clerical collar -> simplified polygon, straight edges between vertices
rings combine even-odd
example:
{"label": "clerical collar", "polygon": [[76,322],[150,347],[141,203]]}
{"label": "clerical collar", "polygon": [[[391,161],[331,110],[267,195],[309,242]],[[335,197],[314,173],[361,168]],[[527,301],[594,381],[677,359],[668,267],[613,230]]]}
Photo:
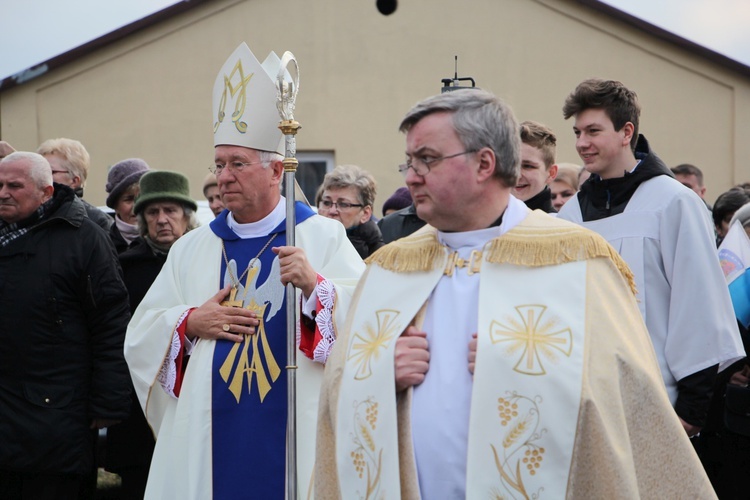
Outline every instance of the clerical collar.
{"label": "clerical collar", "polygon": [[494,224],[488,228],[479,230],[460,232],[446,232],[438,231],[438,238],[441,243],[451,248],[456,249],[464,247],[473,248],[482,246],[489,240],[505,233],[510,230],[522,221],[530,211],[524,203],[511,195],[506,209],[499,220],[500,222],[499,226]]}
{"label": "clerical collar", "polygon": [[266,217],[258,221],[247,223],[239,223],[234,219],[233,215],[230,211],[227,216],[227,224],[230,229],[242,239],[254,238],[271,234],[275,228],[285,220],[286,216],[286,204],[285,199],[282,195],[277,205]]}

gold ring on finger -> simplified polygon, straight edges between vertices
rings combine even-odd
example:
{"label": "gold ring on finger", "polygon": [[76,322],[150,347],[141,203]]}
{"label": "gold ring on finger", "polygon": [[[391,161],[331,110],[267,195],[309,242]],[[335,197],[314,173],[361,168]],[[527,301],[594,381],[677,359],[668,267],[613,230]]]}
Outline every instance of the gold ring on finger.
{"label": "gold ring on finger", "polygon": [[223,324],[222,328],[224,332],[229,332],[230,329],[230,325],[228,324]]}

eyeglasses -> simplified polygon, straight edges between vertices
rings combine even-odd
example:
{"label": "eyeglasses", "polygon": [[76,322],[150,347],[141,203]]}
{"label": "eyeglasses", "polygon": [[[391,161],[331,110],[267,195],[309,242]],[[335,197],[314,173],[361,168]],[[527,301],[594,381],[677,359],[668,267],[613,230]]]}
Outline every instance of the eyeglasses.
{"label": "eyeglasses", "polygon": [[53,175],[58,174],[70,174],[70,171],[68,170],[54,170],[54,168],[51,172]]}
{"label": "eyeglasses", "polygon": [[334,202],[330,200],[321,200],[319,203],[318,208],[321,209],[325,208],[327,210],[334,206],[336,206],[338,210],[347,210],[353,207],[361,208],[365,206],[362,204],[354,204],[342,201],[338,202]]}
{"label": "eyeglasses", "polygon": [[263,161],[247,162],[233,161],[226,164],[215,163],[214,165],[208,167],[209,171],[214,174],[218,177],[222,173],[224,169],[228,167],[231,171],[236,172],[241,172],[245,166],[247,166],[264,163]]}
{"label": "eyeglasses", "polygon": [[467,150],[462,152],[450,155],[439,157],[432,157],[428,155],[415,156],[407,159],[406,163],[399,165],[398,170],[402,175],[406,176],[410,167],[417,175],[424,176],[429,173],[432,166],[443,160],[448,159],[467,154],[475,153],[477,150]]}

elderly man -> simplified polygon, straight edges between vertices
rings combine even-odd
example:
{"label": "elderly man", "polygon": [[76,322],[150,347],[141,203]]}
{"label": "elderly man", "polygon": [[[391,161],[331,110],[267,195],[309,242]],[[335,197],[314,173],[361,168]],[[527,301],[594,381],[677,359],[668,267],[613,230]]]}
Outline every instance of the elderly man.
{"label": "elderly man", "polygon": [[[73,189],[77,196],[82,198],[90,163],[90,155],[81,142],[66,138],[58,138],[45,141],[37,149],[37,153],[45,157],[50,164],[54,182],[66,185]],[[114,220],[102,211],[82,199],[88,216],[108,233]]]}
{"label": "elderly man", "polygon": [[128,373],[122,353],[124,335],[129,316],[126,291],[115,255],[107,236],[86,215],[82,203],[68,187],[53,183],[49,163],[37,153],[16,152],[0,161],[0,300],[3,309],[0,315],[0,490],[0,498],[45,499],[76,498],[93,466],[93,429],[101,428],[127,417],[129,409]]}
{"label": "elderly man", "polygon": [[268,73],[275,76],[281,63],[273,52],[261,66],[244,43],[228,58],[214,85],[214,170],[226,209],[207,226],[189,232],[172,246],[163,268],[136,311],[128,329],[125,352],[138,396],[157,439],[145,498],[281,498],[284,494],[287,405],[285,283],[291,283],[301,290],[301,298],[309,315],[300,326],[297,387],[298,485],[303,499],[311,479],[318,394],[323,365],[336,336],[332,321],[346,310],[346,301],[364,266],[339,222],[316,215],[306,204],[296,204],[296,247],[287,246],[285,200],[280,196],[282,136],[278,126],[275,83]]}
{"label": "elderly man", "polygon": [[[371,259],[328,364],[321,399],[315,485],[317,498],[401,497],[408,498],[530,498],[542,491],[556,498],[712,497],[711,486],[670,405],[629,283],[633,276],[613,249],[599,235],[527,207],[510,194],[520,171],[520,130],[511,110],[492,94],[474,89],[445,93],[417,104],[400,124],[406,136],[406,163],[400,167],[425,228],[380,250]],[[554,291],[566,288],[563,298]]]}

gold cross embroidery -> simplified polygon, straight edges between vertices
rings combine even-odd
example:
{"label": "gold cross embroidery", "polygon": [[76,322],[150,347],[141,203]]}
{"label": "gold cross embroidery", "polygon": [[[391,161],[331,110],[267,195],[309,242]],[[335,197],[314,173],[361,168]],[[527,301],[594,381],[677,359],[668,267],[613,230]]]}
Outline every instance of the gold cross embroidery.
{"label": "gold cross embroidery", "polygon": [[380,354],[386,351],[391,340],[397,337],[403,329],[401,325],[394,322],[401,312],[393,310],[380,310],[375,313],[377,325],[374,329],[369,322],[364,325],[364,334],[354,332],[352,341],[347,359],[358,365],[354,380],[362,380],[371,376],[372,372],[371,362],[379,358]]}
{"label": "gold cross embroidery", "polygon": [[493,344],[508,342],[508,354],[522,350],[521,357],[513,369],[519,373],[531,375],[545,375],[546,371],[542,362],[542,358],[553,361],[557,360],[557,351],[569,357],[572,351],[573,343],[571,328],[557,329],[557,319],[553,318],[543,322],[542,318],[547,307],[542,305],[524,305],[514,307],[521,320],[511,317],[506,317],[507,325],[494,320],[490,326],[490,336]]}

